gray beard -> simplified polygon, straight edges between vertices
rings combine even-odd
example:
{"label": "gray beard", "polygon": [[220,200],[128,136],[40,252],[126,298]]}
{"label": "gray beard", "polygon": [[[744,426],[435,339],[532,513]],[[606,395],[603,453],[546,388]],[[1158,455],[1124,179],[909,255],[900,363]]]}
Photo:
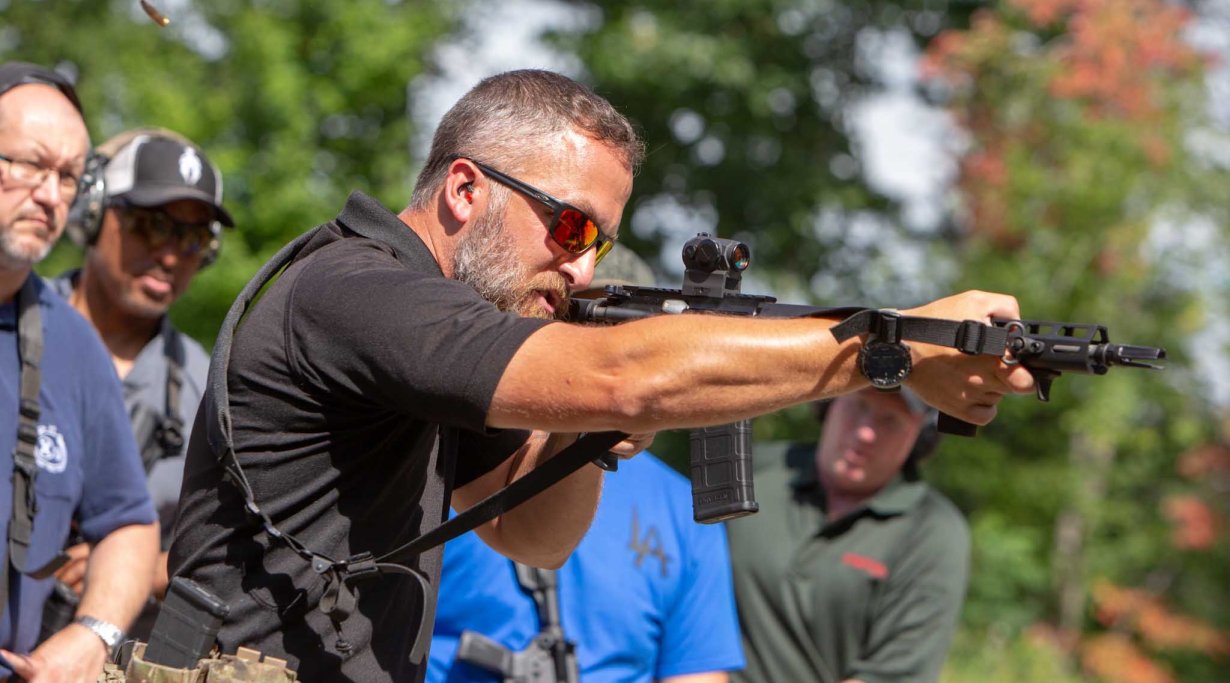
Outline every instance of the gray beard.
{"label": "gray beard", "polygon": [[459,243],[453,257],[453,271],[455,279],[470,285],[484,298],[504,311],[516,311],[516,307],[525,298],[528,276],[526,270],[517,260],[515,255],[501,246],[509,244],[503,218],[504,200],[489,205],[486,213],[475,220],[468,233]]}
{"label": "gray beard", "polygon": [[28,269],[45,258],[50,251],[52,244],[48,243],[41,246],[30,247],[19,242],[11,231],[3,230],[0,234],[0,269],[7,270],[17,270]]}

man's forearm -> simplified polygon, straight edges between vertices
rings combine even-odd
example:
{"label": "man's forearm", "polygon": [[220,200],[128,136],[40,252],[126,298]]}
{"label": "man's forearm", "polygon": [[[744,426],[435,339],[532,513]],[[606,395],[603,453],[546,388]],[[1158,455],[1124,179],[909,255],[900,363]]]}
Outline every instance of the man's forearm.
{"label": "man's forearm", "polygon": [[[578,471],[479,529],[479,534],[488,545],[514,560],[534,566],[554,568],[563,563],[589,528],[599,500],[603,471],[597,467],[583,466]],[[535,432],[520,451],[509,459],[507,468],[499,468],[485,476],[501,478],[492,482],[477,481],[457,492],[454,499],[462,509],[477,502],[491,485],[498,488],[519,478],[555,455],[575,440],[575,435],[560,435]]]}
{"label": "man's forearm", "polygon": [[85,588],[77,614],[91,616],[127,629],[146,601],[150,592],[159,550],[159,540],[157,524],[125,526],[112,532],[97,543],[91,552],[87,570]]}

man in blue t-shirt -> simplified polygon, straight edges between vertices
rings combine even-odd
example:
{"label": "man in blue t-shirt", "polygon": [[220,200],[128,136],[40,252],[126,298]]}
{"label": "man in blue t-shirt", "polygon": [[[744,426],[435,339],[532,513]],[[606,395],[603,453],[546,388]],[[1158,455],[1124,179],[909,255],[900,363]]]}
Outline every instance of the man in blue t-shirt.
{"label": "man in blue t-shirt", "polygon": [[[728,671],[743,667],[726,540],[721,525],[697,525],[692,519],[690,488],[688,480],[648,453],[619,463],[617,472],[607,475],[595,521],[573,555],[556,573],[561,627],[565,638],[576,643],[576,658],[581,680],[587,683],[673,681],[686,677],[688,683],[723,683]],[[462,631],[474,631],[515,652],[527,648],[543,626],[536,598],[519,581],[516,566],[470,533],[446,544],[427,682],[502,681],[502,676],[456,658]],[[630,252],[617,245],[597,268],[590,292],[600,292],[606,284],[651,282],[653,271]]]}
{"label": "man in blue t-shirt", "polygon": [[[43,258],[63,231],[69,209],[80,188],[89,149],[88,135],[72,85],[58,74],[28,63],[0,63],[0,481],[0,522],[8,530],[3,571],[3,616],[0,620],[0,680],[15,674],[26,680],[94,681],[148,594],[158,545],[158,529],[115,372],[100,341],[86,321],[33,274],[33,265]],[[75,519],[78,533],[93,547],[76,620],[31,651],[40,630],[42,607],[52,588],[51,576]],[[37,386],[37,410],[18,400]],[[33,501],[28,501],[17,486],[33,488]],[[30,437],[17,440],[19,423]]]}

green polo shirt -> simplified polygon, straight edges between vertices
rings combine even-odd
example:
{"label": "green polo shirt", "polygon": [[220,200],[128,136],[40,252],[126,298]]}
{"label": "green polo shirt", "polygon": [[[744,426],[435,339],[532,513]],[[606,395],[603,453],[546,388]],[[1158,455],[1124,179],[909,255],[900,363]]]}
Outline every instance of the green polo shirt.
{"label": "green polo shirt", "polygon": [[754,485],[761,512],[726,523],[747,669],[733,675],[735,681],[753,683],[811,682],[834,683],[854,678],[869,683],[915,683],[937,680],[958,619],[967,583],[970,546],[968,525],[955,505],[924,482],[895,479],[864,506],[831,523],[825,520],[823,494],[814,471],[814,445],[756,444]]}

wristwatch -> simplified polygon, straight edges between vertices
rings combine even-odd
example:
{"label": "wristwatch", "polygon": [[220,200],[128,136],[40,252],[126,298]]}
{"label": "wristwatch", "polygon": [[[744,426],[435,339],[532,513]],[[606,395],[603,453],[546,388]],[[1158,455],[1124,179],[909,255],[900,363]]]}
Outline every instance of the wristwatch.
{"label": "wristwatch", "polygon": [[902,318],[899,312],[889,309],[883,309],[875,312],[875,317],[869,326],[868,337],[858,354],[858,366],[860,371],[871,383],[873,387],[883,390],[893,390],[901,386],[912,370],[912,359],[909,347],[902,342]]}
{"label": "wristwatch", "polygon": [[114,654],[124,637],[124,632],[117,626],[108,622],[89,616],[78,616],[75,622],[89,629],[102,640],[107,648],[108,657]]}
{"label": "wristwatch", "polygon": [[887,342],[879,340],[869,340],[860,350],[858,356],[858,366],[860,371],[871,383],[873,387],[883,390],[897,389],[908,376],[912,368],[912,360],[909,347],[901,342]]}

